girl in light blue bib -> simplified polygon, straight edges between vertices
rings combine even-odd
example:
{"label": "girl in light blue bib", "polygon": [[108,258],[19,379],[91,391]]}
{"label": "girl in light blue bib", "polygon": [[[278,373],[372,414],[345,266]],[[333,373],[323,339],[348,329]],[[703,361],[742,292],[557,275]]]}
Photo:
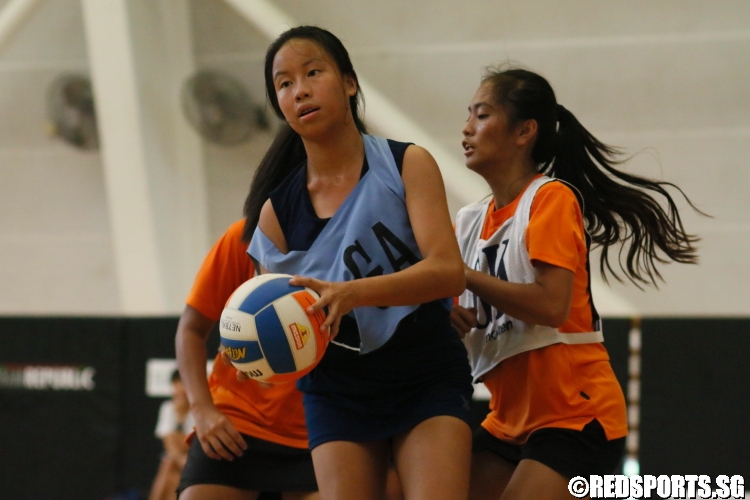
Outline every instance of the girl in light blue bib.
{"label": "girl in light blue bib", "polygon": [[429,153],[418,146],[369,136],[357,114],[359,85],[345,48],[336,37],[321,28],[302,26],[283,33],[267,51],[265,73],[268,98],[277,115],[286,122],[257,171],[246,205],[246,236],[253,235],[248,252],[264,272],[293,274],[291,284],[315,289],[321,297],[308,311],[325,310],[327,317],[322,326],[332,339],[319,365],[298,382],[303,398],[314,467],[323,498],[352,498],[380,500],[384,494],[389,460],[393,459],[405,489],[418,497],[451,500],[467,496],[471,441],[470,418],[472,386],[466,350],[449,322],[450,299],[465,290],[463,266],[448,211],[444,187],[437,165]]}

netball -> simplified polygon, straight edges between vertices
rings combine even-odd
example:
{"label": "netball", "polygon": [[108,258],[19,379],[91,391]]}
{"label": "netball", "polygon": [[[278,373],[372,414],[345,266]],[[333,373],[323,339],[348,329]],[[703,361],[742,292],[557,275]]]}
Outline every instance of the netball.
{"label": "netball", "polygon": [[305,310],[319,298],[318,293],[308,288],[289,285],[292,276],[283,274],[264,274],[248,280],[235,290],[228,300],[220,319],[221,346],[236,368],[255,380],[270,383],[281,383],[294,381],[310,371],[322,357],[327,344],[326,336],[320,332],[320,327],[326,316],[321,310],[310,316]]}

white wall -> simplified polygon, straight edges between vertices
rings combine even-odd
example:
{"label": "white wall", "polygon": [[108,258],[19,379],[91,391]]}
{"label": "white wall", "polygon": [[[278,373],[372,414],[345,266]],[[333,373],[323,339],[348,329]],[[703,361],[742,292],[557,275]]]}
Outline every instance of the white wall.
{"label": "white wall", "polygon": [[87,62],[81,12],[76,0],[44,1],[13,41],[0,55],[0,312],[4,314],[37,313],[41,314],[114,313],[119,309],[105,204],[104,182],[99,155],[70,148],[49,136],[45,104],[46,89],[54,78],[65,72],[86,72]]}
{"label": "white wall", "polygon": [[[322,25],[340,36],[349,49],[358,72],[460,158],[460,132],[469,102],[485,66],[512,60],[547,76],[560,99],[597,137],[639,154],[626,165],[629,171],[676,182],[700,208],[714,216],[710,220],[684,210],[686,228],[702,236],[700,266],[669,265],[662,269],[667,282],[657,291],[641,292],[634,287],[614,284],[611,289],[646,315],[749,315],[750,249],[750,114],[750,4],[743,0],[715,2],[710,0],[616,1],[579,0],[555,1],[462,1],[439,0],[362,2],[277,0],[276,4],[300,22]],[[80,6],[77,0],[45,0],[9,46],[0,53],[0,314],[117,314],[120,310],[100,156],[94,153],[79,152],[46,135],[44,96],[48,83],[62,71],[86,71],[87,61]],[[196,65],[227,71],[241,78],[259,102],[263,97],[262,62],[267,40],[220,0],[191,0]],[[229,223],[239,218],[253,169],[270,141],[270,135],[259,135],[247,144],[232,148],[205,145],[210,237],[215,239]]]}

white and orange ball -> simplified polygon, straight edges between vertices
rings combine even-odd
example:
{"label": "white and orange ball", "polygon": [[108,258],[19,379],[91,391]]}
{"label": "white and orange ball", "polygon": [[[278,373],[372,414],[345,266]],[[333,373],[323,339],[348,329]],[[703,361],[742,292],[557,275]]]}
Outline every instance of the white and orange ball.
{"label": "white and orange ball", "polygon": [[289,285],[292,276],[284,274],[264,274],[250,279],[238,287],[228,300],[220,318],[221,345],[234,366],[252,379],[268,383],[280,383],[294,381],[312,370],[322,357],[326,348],[328,335],[320,332],[320,326],[326,318],[322,310],[310,315],[305,310],[320,298],[314,290],[304,287]]}

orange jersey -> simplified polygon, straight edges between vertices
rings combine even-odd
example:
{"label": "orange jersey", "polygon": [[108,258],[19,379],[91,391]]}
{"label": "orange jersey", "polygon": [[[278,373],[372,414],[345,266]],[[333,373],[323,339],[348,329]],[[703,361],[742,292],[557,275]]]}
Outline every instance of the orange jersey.
{"label": "orange jersey", "polygon": [[[595,417],[601,423],[609,440],[627,435],[626,411],[624,395],[611,367],[607,351],[601,343],[569,345],[560,343],[521,353],[504,360],[483,376],[482,380],[491,393],[490,413],[481,425],[499,439],[518,444],[524,443],[532,431],[546,427],[580,430]],[[539,189],[533,201],[526,233],[527,249],[532,262],[539,261],[567,269],[575,273],[570,314],[567,320],[558,329],[561,333],[592,332],[594,320],[587,267],[588,253],[581,211],[576,196],[568,186],[560,182],[548,182]],[[496,210],[491,201],[482,232],[482,239],[488,239],[515,211],[523,191],[511,204]]]}
{"label": "orange jersey", "polygon": [[[227,416],[239,432],[271,442],[298,448],[307,448],[308,444],[301,393],[297,390],[294,383],[272,385],[266,388],[253,381],[240,382],[236,378],[236,369],[225,366],[217,354],[208,382],[214,404]],[[199,271],[186,303],[208,318],[218,321],[227,300],[235,289],[255,274],[254,266],[246,252],[247,244],[242,241],[244,219],[234,223],[217,242],[206,257]]]}

